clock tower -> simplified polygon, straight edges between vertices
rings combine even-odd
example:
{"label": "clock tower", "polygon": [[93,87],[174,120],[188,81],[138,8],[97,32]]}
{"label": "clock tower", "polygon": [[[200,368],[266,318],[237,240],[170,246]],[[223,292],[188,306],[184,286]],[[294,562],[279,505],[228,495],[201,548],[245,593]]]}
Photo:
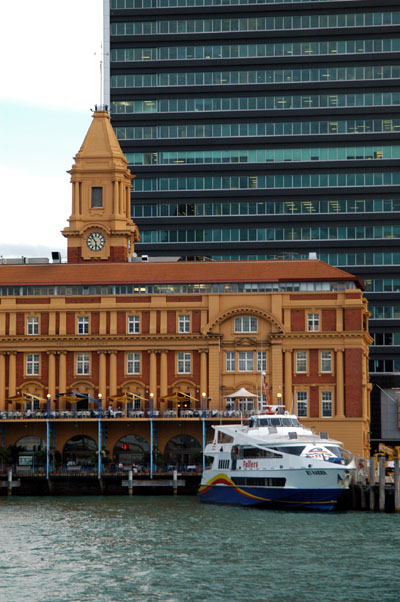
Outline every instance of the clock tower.
{"label": "clock tower", "polygon": [[130,192],[132,176],[127,166],[127,161],[121,149],[110,122],[110,118],[106,110],[94,110],[93,120],[80,149],[74,158],[75,163],[70,171],[72,186],[72,212],[68,221],[69,225],[61,232],[68,240],[68,263],[101,262],[127,262],[134,250],[134,243],[139,240],[138,229],[130,217]]}

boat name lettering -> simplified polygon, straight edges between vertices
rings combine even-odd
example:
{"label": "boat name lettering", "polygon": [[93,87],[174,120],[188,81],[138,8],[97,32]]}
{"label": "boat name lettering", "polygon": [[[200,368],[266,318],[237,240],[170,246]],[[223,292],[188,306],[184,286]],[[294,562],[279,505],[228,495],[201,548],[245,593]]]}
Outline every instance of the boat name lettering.
{"label": "boat name lettering", "polygon": [[256,461],[248,460],[244,460],[243,463],[243,468],[258,468],[258,462]]}
{"label": "boat name lettering", "polygon": [[322,470],[306,470],[306,474],[309,475],[325,475],[327,474],[326,471]]}

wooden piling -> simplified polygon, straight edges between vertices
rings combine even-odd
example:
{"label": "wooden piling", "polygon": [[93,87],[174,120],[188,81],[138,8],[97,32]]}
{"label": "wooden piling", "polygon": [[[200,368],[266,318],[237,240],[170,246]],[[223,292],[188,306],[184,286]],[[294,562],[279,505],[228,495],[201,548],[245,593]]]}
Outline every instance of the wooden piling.
{"label": "wooden piling", "polygon": [[376,510],[375,509],[375,493],[374,489],[375,483],[375,465],[374,458],[370,458],[369,461],[369,509],[372,511]]}
{"label": "wooden piling", "polygon": [[9,469],[7,474],[8,476],[8,480],[7,495],[10,496],[12,495],[12,484],[13,486],[12,479],[12,469]]}
{"label": "wooden piling", "polygon": [[177,470],[173,470],[173,495],[177,495],[178,491],[178,485]]}
{"label": "wooden piling", "polygon": [[399,458],[395,458],[394,461],[394,502],[395,512],[398,513],[400,512],[400,471]]}
{"label": "wooden piling", "polygon": [[385,471],[386,465],[386,460],[384,456],[380,456],[378,465],[379,471],[379,511],[384,513],[385,509],[385,483],[386,469]]}
{"label": "wooden piling", "polygon": [[131,470],[129,470],[128,477],[128,495],[131,496],[133,495],[133,471]]}

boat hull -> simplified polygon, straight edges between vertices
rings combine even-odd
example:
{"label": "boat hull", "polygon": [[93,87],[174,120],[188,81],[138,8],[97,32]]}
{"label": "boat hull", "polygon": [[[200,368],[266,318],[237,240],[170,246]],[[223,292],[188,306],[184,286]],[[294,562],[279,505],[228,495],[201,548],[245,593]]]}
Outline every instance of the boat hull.
{"label": "boat hull", "polygon": [[225,480],[220,477],[217,482],[212,480],[205,484],[200,486],[199,495],[200,501],[205,503],[226,504],[245,506],[254,506],[264,508],[296,509],[329,511],[333,510],[344,491],[344,488],[320,488],[276,487],[236,486],[227,476]]}

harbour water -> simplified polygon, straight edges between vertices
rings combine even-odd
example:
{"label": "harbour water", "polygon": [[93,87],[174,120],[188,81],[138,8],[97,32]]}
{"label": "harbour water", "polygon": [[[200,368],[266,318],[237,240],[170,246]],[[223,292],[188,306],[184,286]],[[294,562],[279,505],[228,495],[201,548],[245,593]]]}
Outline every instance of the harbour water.
{"label": "harbour water", "polygon": [[398,602],[400,581],[399,571],[400,515],[364,512],[310,513],[272,511],[200,504],[196,497],[185,496],[125,497],[60,497],[0,498],[0,602],[204,602]]}

